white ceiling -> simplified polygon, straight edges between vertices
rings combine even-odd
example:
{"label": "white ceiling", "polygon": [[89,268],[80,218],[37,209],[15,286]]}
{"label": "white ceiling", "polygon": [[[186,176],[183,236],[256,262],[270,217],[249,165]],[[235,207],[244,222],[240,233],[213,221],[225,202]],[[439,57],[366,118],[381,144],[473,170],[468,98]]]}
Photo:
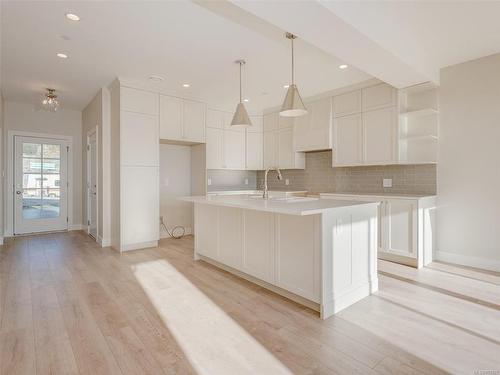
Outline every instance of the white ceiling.
{"label": "white ceiling", "polygon": [[[129,81],[147,83],[150,74],[165,76],[165,81],[155,86],[172,94],[203,100],[220,109],[233,110],[238,98],[238,67],[232,62],[242,56],[248,61],[244,69],[244,96],[251,100],[247,105],[250,112],[259,112],[264,108],[277,105],[282,101],[285,91],[282,86],[290,81],[290,50],[281,30],[228,3],[233,12],[230,16],[217,14],[207,3],[202,6],[187,1],[165,2],[136,1],[132,2],[114,2],[2,1],[2,87],[5,99],[37,103],[45,87],[55,87],[59,93],[63,108],[82,110],[101,87],[107,85],[117,76]],[[354,68],[339,71],[338,66],[342,61],[300,40],[296,43],[296,79],[304,97],[369,79],[369,75]],[[80,22],[70,22],[63,15],[67,12],[77,13],[81,18]],[[66,61],[55,56],[59,51],[70,55]],[[180,86],[185,82],[192,84],[188,90]]]}
{"label": "white ceiling", "polygon": [[[306,97],[376,77],[399,88],[424,81],[439,82],[439,69],[445,66],[500,52],[500,1],[256,1],[241,0],[147,1],[2,1],[2,89],[6,99],[37,103],[44,88],[49,86],[58,89],[64,108],[83,109],[100,87],[107,85],[116,77],[146,85],[150,74],[165,76],[165,81],[152,86],[171,94],[202,100],[219,109],[233,110],[238,98],[238,70],[233,61],[243,56],[248,62],[244,70],[244,96],[251,100],[247,105],[250,112],[259,112],[264,108],[280,105],[284,94],[283,85],[290,82],[289,43],[283,37],[284,30],[296,33],[300,38],[296,43],[296,76],[302,95]],[[63,15],[69,11],[82,16],[81,22],[69,22]],[[70,59],[62,60],[56,57],[57,52],[67,53]],[[339,70],[338,65],[345,62],[351,66],[346,70]],[[192,84],[188,90],[180,86],[185,82]]]}

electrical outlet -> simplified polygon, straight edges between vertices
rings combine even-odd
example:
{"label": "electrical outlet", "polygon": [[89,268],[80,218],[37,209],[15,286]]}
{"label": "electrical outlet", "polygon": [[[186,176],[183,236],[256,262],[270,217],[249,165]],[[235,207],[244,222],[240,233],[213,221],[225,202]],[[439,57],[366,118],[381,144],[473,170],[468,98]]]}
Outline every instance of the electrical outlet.
{"label": "electrical outlet", "polygon": [[289,179],[285,179],[285,185],[289,185]]}
{"label": "electrical outlet", "polygon": [[248,185],[249,181],[248,178],[245,178],[244,180],[244,184],[247,185]]}
{"label": "electrical outlet", "polygon": [[392,188],[392,179],[385,179],[384,177],[383,182],[383,187],[386,188]]}
{"label": "electrical outlet", "polygon": [[212,185],[212,181],[211,178],[208,178],[207,180],[207,184],[208,186]]}

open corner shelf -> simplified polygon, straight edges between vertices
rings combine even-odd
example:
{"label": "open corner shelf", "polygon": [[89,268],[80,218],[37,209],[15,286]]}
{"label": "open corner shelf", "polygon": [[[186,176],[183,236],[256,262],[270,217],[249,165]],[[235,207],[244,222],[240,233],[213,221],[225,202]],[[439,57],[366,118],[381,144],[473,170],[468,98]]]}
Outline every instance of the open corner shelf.
{"label": "open corner shelf", "polygon": [[437,109],[433,108],[427,108],[423,109],[405,112],[400,113],[400,117],[408,119],[411,118],[415,118],[432,115],[438,114],[439,112]]}

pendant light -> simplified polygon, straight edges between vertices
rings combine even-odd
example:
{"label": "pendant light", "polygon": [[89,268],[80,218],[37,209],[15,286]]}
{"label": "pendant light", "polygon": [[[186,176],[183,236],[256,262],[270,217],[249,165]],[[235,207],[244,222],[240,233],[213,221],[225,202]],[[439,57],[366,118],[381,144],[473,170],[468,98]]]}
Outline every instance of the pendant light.
{"label": "pendant light", "polygon": [[280,112],[280,116],[287,117],[298,117],[307,114],[307,110],[304,104],[300,95],[297,87],[294,81],[294,55],[293,42],[297,37],[291,33],[287,32],[285,37],[291,41],[291,46],[292,58],[291,60],[292,82],[289,86],[286,95]]}
{"label": "pendant light", "polygon": [[59,102],[55,93],[55,89],[49,88],[45,89],[47,91],[44,96],[44,98],[42,101],[42,108],[48,111],[55,112],[56,112],[59,106]]}
{"label": "pendant light", "polygon": [[237,105],[233,118],[231,122],[231,126],[252,126],[252,124],[249,117],[242,100],[242,66],[247,62],[241,58],[240,60],[235,61],[235,63],[239,64],[239,102]]}

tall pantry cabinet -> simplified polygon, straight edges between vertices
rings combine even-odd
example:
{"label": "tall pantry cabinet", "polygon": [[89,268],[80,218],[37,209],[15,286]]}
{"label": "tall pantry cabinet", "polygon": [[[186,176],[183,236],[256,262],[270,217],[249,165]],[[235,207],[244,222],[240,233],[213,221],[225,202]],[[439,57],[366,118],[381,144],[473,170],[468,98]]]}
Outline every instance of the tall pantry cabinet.
{"label": "tall pantry cabinet", "polygon": [[159,137],[159,95],[150,92],[124,86],[119,81],[115,81],[110,87],[111,95],[111,146],[112,234],[112,246],[119,251],[124,251],[156,246],[159,238]]}

